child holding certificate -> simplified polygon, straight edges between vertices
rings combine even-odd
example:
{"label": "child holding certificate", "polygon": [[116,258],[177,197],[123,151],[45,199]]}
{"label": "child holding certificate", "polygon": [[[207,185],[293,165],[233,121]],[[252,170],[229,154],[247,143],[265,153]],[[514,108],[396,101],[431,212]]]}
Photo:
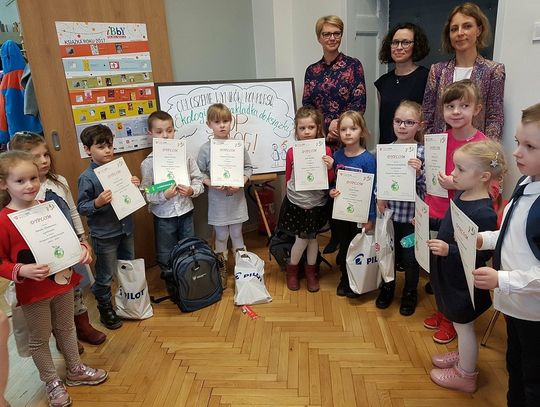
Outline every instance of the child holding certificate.
{"label": "child holding certificate", "polygon": [[[66,384],[70,386],[83,385],[95,385],[105,381],[108,375],[106,371],[89,367],[82,363],[79,356],[74,321],[74,298],[73,289],[79,282],[80,276],[69,269],[61,272],[61,279],[49,274],[49,266],[45,264],[37,264],[28,245],[8,215],[20,210],[29,209],[39,203],[36,199],[40,186],[38,169],[31,154],[20,151],[11,151],[0,155],[0,241],[0,276],[16,282],[16,295],[27,322],[29,333],[29,350],[40,375],[40,379],[45,383],[49,406],[71,406],[71,400],[61,379],[56,371],[49,347],[49,339],[53,329],[67,366]],[[80,263],[89,264],[92,259],[86,245],[82,242]]]}
{"label": "child holding certificate", "polygon": [[[476,390],[477,376],[476,365],[478,353],[478,347],[473,322],[492,305],[489,290],[474,288],[474,304],[473,304],[459,249],[454,236],[455,232],[452,221],[452,213],[450,209],[441,221],[437,238],[426,241],[433,255],[430,264],[431,273],[430,277],[439,311],[452,321],[458,337],[458,351],[432,356],[432,362],[438,368],[431,371],[431,379],[437,384],[443,387],[472,393]],[[501,144],[491,140],[465,144],[456,151],[453,156],[455,167],[451,174],[455,188],[462,192],[457,193],[453,200],[457,207],[477,226],[479,231],[496,230],[497,216],[493,208],[490,187],[493,181],[500,182],[506,170],[506,166]],[[491,256],[492,251],[476,251],[476,267],[484,266]]]}
{"label": "child holding certificate", "polygon": [[[437,181],[444,189],[448,190],[448,198],[436,196],[426,193],[425,202],[429,207],[429,218],[441,219],[445,216],[456,189],[451,173],[454,169],[453,154],[459,147],[468,143],[488,139],[485,135],[473,126],[473,119],[481,110],[481,97],[477,85],[467,78],[449,85],[445,90],[442,99],[444,118],[449,128],[447,132],[446,164],[445,171],[438,174]],[[438,311],[435,314],[424,320],[424,327],[436,330],[433,336],[434,341],[443,344],[451,342],[457,336],[451,321]]]}
{"label": "child holding certificate", "polygon": [[[299,263],[305,251],[307,251],[307,259],[304,269],[308,291],[315,292],[319,290],[319,284],[316,264],[319,251],[319,247],[316,236],[328,221],[326,206],[327,200],[327,190],[310,190],[296,191],[294,172],[294,148],[290,147],[286,155],[286,181],[287,193],[281,208],[278,224],[279,228],[295,236],[295,241],[291,249],[290,260],[286,267],[286,277],[288,289],[294,291],[299,290]],[[296,140],[311,140],[317,138],[324,138],[323,129],[323,117],[321,112],[313,108],[303,107],[297,110],[295,118]],[[326,147],[326,154],[320,158],[328,169],[329,182],[333,179],[331,149]]]}
{"label": "child holding certificate", "polygon": [[[134,260],[133,220],[131,215],[119,220],[111,205],[112,195],[111,190],[104,190],[94,171],[98,167],[112,161],[114,157],[113,148],[113,140],[114,136],[110,128],[101,124],[85,127],[80,136],[85,151],[92,159],[89,168],[79,176],[78,185],[79,190],[77,208],[81,215],[86,216],[94,251],[96,256],[95,271],[95,282],[92,287],[92,291],[96,299],[101,323],[109,329],[119,329],[122,325],[122,321],[115,312],[111,300],[111,288],[112,278],[117,268],[117,259]],[[134,175],[130,181],[135,185],[139,185],[141,181]]]}
{"label": "child holding certificate", "polygon": [[[369,132],[362,114],[356,111],[346,111],[339,117],[338,126],[341,142],[343,147],[334,153],[334,168],[337,174],[340,169],[376,174],[376,163],[375,158],[370,152],[366,150],[366,140],[369,136]],[[341,274],[341,278],[337,290],[337,296],[346,296],[350,298],[355,298],[359,295],[354,293],[350,287],[346,264],[346,259],[348,248],[352,240],[357,234],[361,232],[357,223],[340,220],[335,220],[340,241],[339,250],[336,259],[336,263],[340,266]],[[372,190],[371,202],[369,212],[368,222],[362,225],[366,232],[373,230],[376,216],[376,208],[374,192]],[[331,188],[329,193],[332,198],[336,197],[341,193],[337,189]]]}
{"label": "child holding certificate", "polygon": [[[146,199],[149,203],[149,209],[153,215],[154,221],[155,241],[157,261],[162,273],[167,272],[170,254],[175,245],[184,238],[194,236],[193,217],[193,204],[192,199],[205,191],[202,182],[202,176],[194,158],[187,154],[185,162],[183,157],[177,157],[178,164],[186,167],[190,180],[190,185],[174,184],[164,191],[146,193]],[[152,137],[162,139],[174,139],[175,132],[173,118],[165,111],[155,111],[148,118],[148,128]],[[150,153],[141,164],[142,184],[143,188],[154,184],[154,153]]]}
{"label": "child holding certificate", "polygon": [[[40,182],[40,190],[37,198],[40,200],[49,200],[48,196],[51,192],[57,195],[57,197],[63,201],[69,210],[69,214],[76,233],[80,240],[86,242],[86,238],[84,228],[71,193],[67,180],[62,176],[54,172],[54,168],[48,147],[43,137],[38,134],[30,132],[18,132],[14,136],[10,143],[10,150],[21,150],[29,152],[33,156],[39,172]],[[86,266],[81,271],[83,277],[80,284],[74,290],[75,299],[74,318],[78,339],[97,346],[106,340],[106,335],[96,329],[91,325],[89,320],[88,309],[84,303],[82,288],[90,284],[89,280],[84,278],[84,274],[87,274]],[[82,344],[78,346],[82,349]]]}
{"label": "child holding certificate", "polygon": [[[218,262],[222,279],[222,283],[226,283],[226,277],[227,273],[226,264],[228,256],[228,241],[231,237],[233,251],[245,250],[245,246],[242,231],[242,223],[249,219],[244,191],[244,187],[238,187],[215,185],[210,178],[211,168],[211,144],[210,140],[201,146],[197,160],[198,167],[203,174],[203,182],[208,188],[208,224],[214,226],[216,238],[215,243],[215,250],[218,255]],[[232,121],[232,114],[228,107],[223,104],[219,103],[210,106],[207,111],[207,126],[212,130],[214,139],[229,139]],[[244,184],[248,182],[253,170],[248,152],[244,149],[244,163],[243,174]]]}
{"label": "child holding certificate", "polygon": [[[415,202],[385,201],[377,199],[377,208],[382,214],[387,207],[393,211],[392,217],[394,229],[394,237],[396,262],[403,266],[405,273],[405,281],[400,308],[400,313],[405,316],[413,315],[417,302],[417,287],[419,279],[419,266],[415,258],[414,247],[404,248],[399,243],[403,237],[414,233],[414,227],[411,221],[415,215]],[[422,107],[416,102],[404,100],[399,105],[394,114],[393,123],[393,128],[396,139],[395,144],[415,144],[423,142],[423,120]],[[417,158],[410,159],[408,164],[416,170],[416,194],[423,199],[425,192],[425,176],[423,167],[424,157],[424,150],[423,145],[417,144]],[[395,288],[395,280],[388,283],[383,283],[380,293],[376,301],[376,307],[383,309],[389,307],[393,299]]]}

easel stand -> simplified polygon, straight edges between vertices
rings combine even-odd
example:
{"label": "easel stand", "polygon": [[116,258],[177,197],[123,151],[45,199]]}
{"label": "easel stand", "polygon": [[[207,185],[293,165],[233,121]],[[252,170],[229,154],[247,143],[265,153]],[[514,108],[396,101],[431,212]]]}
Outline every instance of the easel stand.
{"label": "easel stand", "polygon": [[268,174],[253,175],[250,180],[254,186],[253,190],[258,208],[264,224],[268,237],[270,238],[272,234],[260,199],[258,190],[262,188],[265,182],[273,181],[277,179],[277,173],[270,173]]}

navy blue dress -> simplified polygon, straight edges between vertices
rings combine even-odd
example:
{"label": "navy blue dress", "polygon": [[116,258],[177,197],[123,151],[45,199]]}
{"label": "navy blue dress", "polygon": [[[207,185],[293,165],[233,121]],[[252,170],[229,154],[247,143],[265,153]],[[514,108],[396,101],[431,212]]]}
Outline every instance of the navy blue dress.
{"label": "navy blue dress", "polygon": [[[457,244],[454,238],[454,230],[452,225],[451,210],[449,209],[441,221],[437,238],[449,244],[449,254],[445,257],[432,255],[430,264],[431,270],[430,279],[434,292],[438,308],[449,320],[459,323],[467,323],[476,319],[491,306],[491,299],[489,290],[474,288],[475,308],[470,298],[467,282]],[[489,198],[472,201],[462,201],[459,194],[454,198],[454,202],[478,227],[479,232],[497,229],[497,217]],[[492,251],[477,251],[476,260],[476,268],[484,266],[492,255]]]}

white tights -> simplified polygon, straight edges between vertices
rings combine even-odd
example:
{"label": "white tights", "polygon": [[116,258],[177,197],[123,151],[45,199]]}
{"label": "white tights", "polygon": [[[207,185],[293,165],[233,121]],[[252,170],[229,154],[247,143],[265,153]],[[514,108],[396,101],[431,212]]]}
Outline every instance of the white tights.
{"label": "white tights", "polygon": [[315,265],[317,260],[319,248],[318,244],[317,239],[304,239],[296,236],[296,240],[291,249],[290,265],[297,265],[299,262],[304,252],[307,247],[307,265]]}
{"label": "white tights", "polygon": [[227,245],[229,237],[230,236],[232,242],[232,246],[233,250],[240,249],[245,247],[242,232],[242,223],[235,224],[222,226],[214,226],[216,236],[215,245],[215,251],[218,253],[226,253],[228,250]]}
{"label": "white tights", "polygon": [[459,367],[466,372],[472,373],[476,371],[476,367],[478,355],[478,345],[474,327],[474,321],[463,324],[452,322],[457,333],[459,357]]}

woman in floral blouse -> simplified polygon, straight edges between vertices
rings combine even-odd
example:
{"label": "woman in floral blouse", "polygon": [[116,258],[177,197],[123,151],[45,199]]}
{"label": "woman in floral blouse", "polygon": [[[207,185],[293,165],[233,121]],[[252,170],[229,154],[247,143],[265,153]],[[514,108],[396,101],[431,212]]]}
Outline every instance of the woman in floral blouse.
{"label": "woman in floral blouse", "polygon": [[310,106],[320,109],[324,116],[324,121],[328,144],[336,146],[339,142],[339,136],[337,126],[337,120],[340,114],[348,110],[355,110],[364,114],[366,106],[366,93],[363,68],[360,60],[345,55],[339,51],[344,27],[343,21],[337,16],[332,15],[318,18],[315,29],[318,41],[322,45],[323,55],[322,59],[312,64],[306,69],[302,102],[304,106]]}

